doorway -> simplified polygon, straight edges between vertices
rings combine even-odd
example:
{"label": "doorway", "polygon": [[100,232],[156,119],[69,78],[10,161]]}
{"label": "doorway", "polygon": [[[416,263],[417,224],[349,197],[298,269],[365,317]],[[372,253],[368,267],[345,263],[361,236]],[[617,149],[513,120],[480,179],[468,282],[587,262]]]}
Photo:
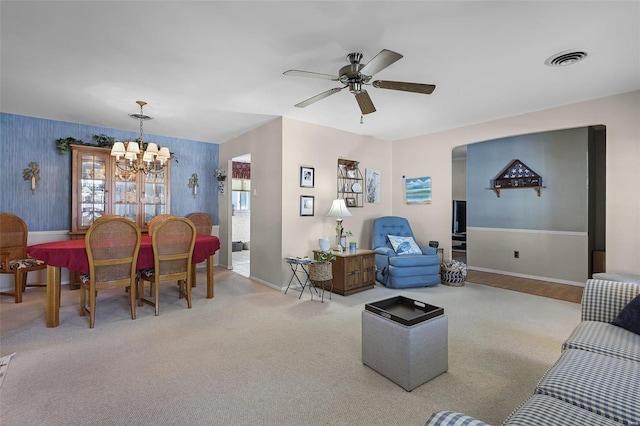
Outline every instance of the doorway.
{"label": "doorway", "polygon": [[[579,139],[586,143],[587,153],[586,175],[588,180],[586,184],[587,209],[586,214],[587,226],[586,230],[587,240],[584,249],[587,254],[585,275],[590,279],[594,273],[606,271],[605,253],[606,227],[606,126],[599,125],[576,129],[584,129],[586,139]],[[452,151],[452,251],[452,259],[463,261],[469,265],[478,260],[479,255],[475,252],[469,252],[469,247],[477,247],[479,243],[469,245],[466,232],[461,232],[461,227],[466,231],[466,211],[470,208],[477,208],[477,204],[467,207],[467,199],[471,197],[467,193],[468,168],[474,161],[472,157],[467,157],[467,145],[455,147]],[[535,138],[537,134],[521,136],[519,138],[530,137]],[[492,143],[496,141],[483,141],[475,144]],[[540,133],[548,135],[557,131],[549,131]],[[463,224],[459,221],[461,213],[464,217]],[[519,258],[519,253],[513,252],[514,258]],[[584,208],[580,207],[580,213],[584,213]],[[479,201],[477,196],[471,200]],[[529,155],[536,150],[530,150]],[[514,138],[513,143],[519,142]],[[533,144],[537,141],[532,138]],[[472,151],[472,145],[468,150]],[[464,211],[460,212],[460,206]],[[562,129],[567,131],[572,129]],[[473,150],[477,154],[478,150]]]}
{"label": "doorway", "polygon": [[452,152],[452,224],[451,229],[452,235],[451,240],[451,259],[465,263],[467,263],[466,213],[466,202],[467,198],[466,189],[466,145],[455,147]]}
{"label": "doorway", "polygon": [[235,272],[246,277],[250,277],[250,267],[251,253],[250,249],[251,213],[251,154],[244,154],[244,155],[232,158],[231,201],[232,206],[231,221],[232,251],[232,267]]}

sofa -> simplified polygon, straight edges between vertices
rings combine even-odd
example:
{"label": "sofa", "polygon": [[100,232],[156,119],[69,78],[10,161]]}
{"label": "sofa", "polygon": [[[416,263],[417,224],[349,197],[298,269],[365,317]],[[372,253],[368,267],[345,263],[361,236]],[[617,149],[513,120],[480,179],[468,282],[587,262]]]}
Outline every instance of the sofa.
{"label": "sofa", "polygon": [[[539,381],[532,394],[513,411],[502,424],[511,426],[542,425],[582,426],[591,425],[640,425],[640,333],[640,297],[640,283],[589,279],[585,286],[581,303],[581,321],[562,345],[560,357]],[[432,414],[425,426],[461,425],[470,426],[485,426],[485,422],[460,413],[449,411],[439,411]]]}

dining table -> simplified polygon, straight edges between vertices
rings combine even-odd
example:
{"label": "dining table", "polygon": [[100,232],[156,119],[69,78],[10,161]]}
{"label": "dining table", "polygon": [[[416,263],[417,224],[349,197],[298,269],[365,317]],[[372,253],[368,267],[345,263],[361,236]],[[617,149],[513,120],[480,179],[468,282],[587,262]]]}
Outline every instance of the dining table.
{"label": "dining table", "polygon": [[[89,266],[84,239],[71,239],[37,244],[27,247],[27,253],[32,257],[47,263],[46,308],[46,327],[57,327],[59,323],[60,297],[61,291],[61,268],[84,273],[89,273]],[[197,235],[192,257],[192,264],[197,264],[206,260],[207,292],[207,298],[214,298],[214,255],[220,247],[220,242],[218,237],[211,235]],[[136,266],[138,270],[154,267],[154,258],[151,237],[147,235],[142,237]]]}

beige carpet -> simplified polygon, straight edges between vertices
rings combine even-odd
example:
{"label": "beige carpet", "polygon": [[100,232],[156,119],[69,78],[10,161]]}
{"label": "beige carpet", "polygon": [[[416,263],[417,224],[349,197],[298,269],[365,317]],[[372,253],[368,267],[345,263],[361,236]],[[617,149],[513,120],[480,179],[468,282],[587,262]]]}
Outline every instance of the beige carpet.
{"label": "beige carpet", "polygon": [[[78,316],[79,292],[62,289],[61,327],[47,330],[44,320],[44,293],[41,288],[27,290],[24,304],[15,305],[9,297],[0,299],[0,356],[15,353],[0,390],[0,421],[2,425],[153,424],[268,425],[422,425],[433,410],[446,409],[461,411],[497,425],[530,393],[541,376],[559,356],[561,343],[579,322],[580,308],[577,304],[475,284],[395,291],[381,286],[347,297],[334,295],[331,301],[310,300],[308,291],[299,301],[297,292],[284,294],[229,271],[216,269],[216,299],[206,300],[204,284],[194,289],[193,309],[187,310],[184,300],[178,300],[173,286],[163,286],[159,318],[150,306],[139,307],[137,320],[130,320],[126,295],[119,290],[99,294],[95,329],[89,329],[87,318]],[[361,363],[361,314],[365,304],[400,294],[442,307],[449,319],[449,371],[409,393]]]}

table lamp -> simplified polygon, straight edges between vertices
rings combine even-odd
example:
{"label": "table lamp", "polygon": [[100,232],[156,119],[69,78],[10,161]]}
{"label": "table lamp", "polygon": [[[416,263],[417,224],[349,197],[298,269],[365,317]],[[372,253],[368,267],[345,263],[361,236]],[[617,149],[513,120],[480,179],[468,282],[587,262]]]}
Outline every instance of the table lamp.
{"label": "table lamp", "polygon": [[334,200],[330,209],[326,216],[331,217],[336,217],[336,244],[334,248],[335,251],[342,252],[344,249],[341,244],[341,238],[343,229],[342,224],[342,217],[347,217],[352,216],[346,206],[344,199],[337,199]]}

